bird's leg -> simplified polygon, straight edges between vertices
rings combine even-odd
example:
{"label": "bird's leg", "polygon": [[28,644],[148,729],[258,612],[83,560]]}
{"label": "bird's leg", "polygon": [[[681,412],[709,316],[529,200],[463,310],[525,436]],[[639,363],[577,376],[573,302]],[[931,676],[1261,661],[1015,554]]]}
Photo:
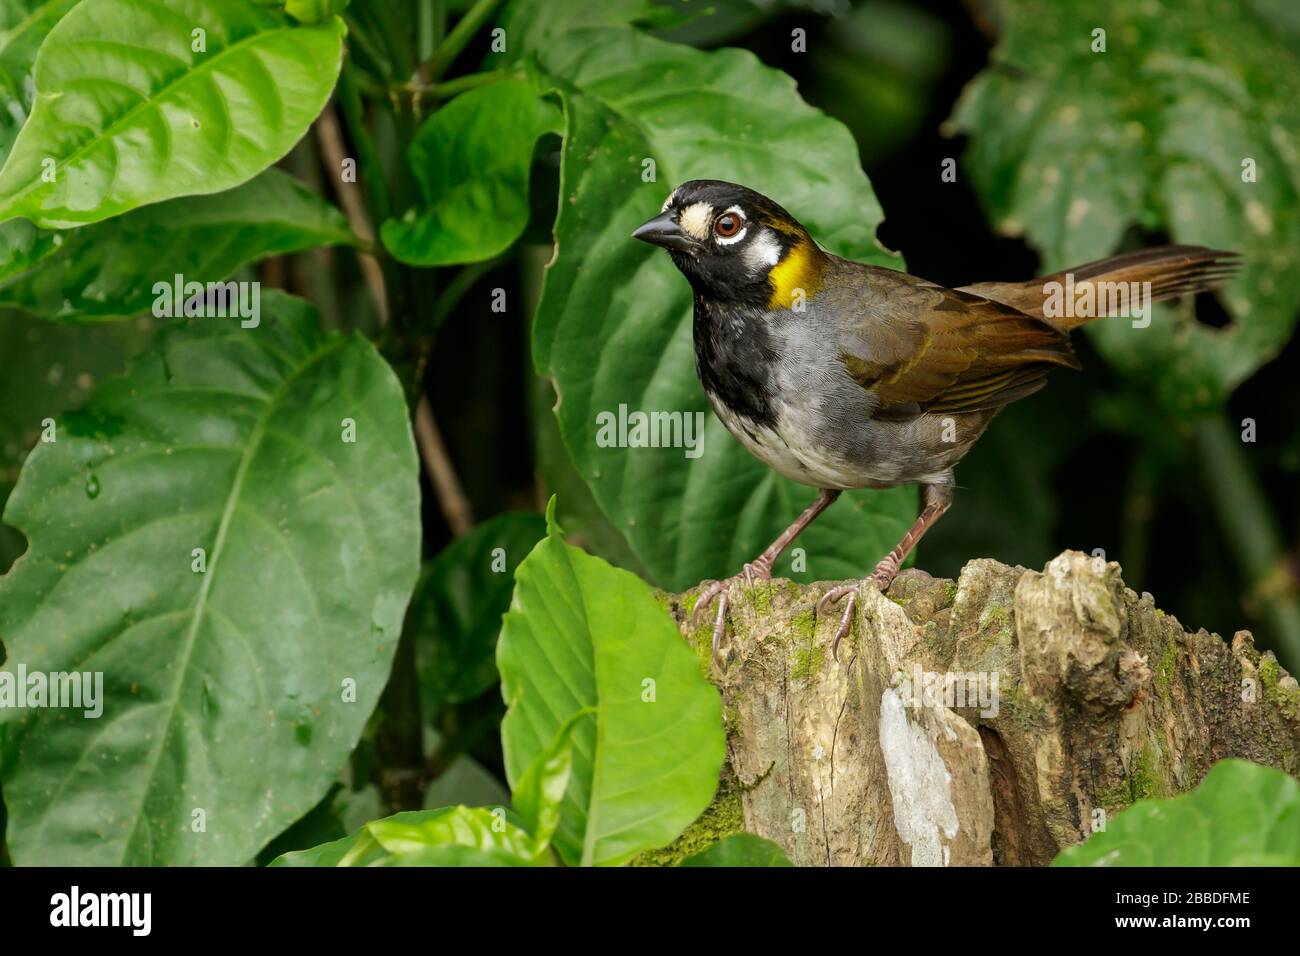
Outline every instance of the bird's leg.
{"label": "bird's leg", "polygon": [[712,649],[715,660],[725,628],[726,614],[728,606],[728,591],[731,584],[743,579],[751,588],[755,579],[770,580],[772,567],[781,554],[806,527],[840,496],[840,490],[822,489],[813,503],[776,539],[753,561],[744,565],[741,573],[731,578],[719,581],[705,582],[705,586],[700,592],[692,615],[692,619],[717,598],[718,605],[712,636]]}
{"label": "bird's leg", "polygon": [[[927,531],[950,507],[954,496],[953,485],[949,483],[937,484],[927,484],[923,486],[923,508],[915,521],[896,546],[879,562],[868,580],[876,584],[883,594],[896,576],[903,561]],[[821,614],[825,606],[847,595],[848,599],[832,647],[833,657],[837,657],[838,644],[848,632],[856,602],[857,584],[836,587],[827,592],[817,604],[817,614]]]}

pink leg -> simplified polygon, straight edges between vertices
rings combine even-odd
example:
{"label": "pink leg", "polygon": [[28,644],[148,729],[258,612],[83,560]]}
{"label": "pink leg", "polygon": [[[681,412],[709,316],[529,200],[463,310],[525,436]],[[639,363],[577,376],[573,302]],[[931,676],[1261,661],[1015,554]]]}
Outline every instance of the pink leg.
{"label": "pink leg", "polygon": [[692,616],[697,615],[717,597],[718,605],[712,637],[713,654],[716,661],[719,646],[725,630],[726,613],[728,606],[727,592],[731,584],[743,580],[751,586],[755,579],[770,580],[773,564],[801,532],[840,496],[841,491],[821,489],[816,500],[797,517],[794,522],[753,561],[745,565],[741,573],[729,579],[711,582],[700,593]]}
{"label": "pink leg", "polygon": [[[924,485],[924,507],[913,524],[898,543],[877,565],[869,579],[883,592],[887,590],[898,572],[902,562],[929,529],[950,507],[953,499],[953,487],[949,485]],[[818,603],[817,612],[821,613],[825,605],[836,601],[845,596],[849,598],[842,616],[832,647],[833,656],[837,657],[838,644],[848,632],[856,602],[857,584],[837,587],[827,592]]]}

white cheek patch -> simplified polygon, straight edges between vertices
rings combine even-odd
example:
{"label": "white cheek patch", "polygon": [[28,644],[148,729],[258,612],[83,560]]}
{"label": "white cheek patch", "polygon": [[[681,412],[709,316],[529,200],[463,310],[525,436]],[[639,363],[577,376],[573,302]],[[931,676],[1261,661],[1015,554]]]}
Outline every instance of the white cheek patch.
{"label": "white cheek patch", "polygon": [[704,241],[708,239],[713,215],[713,208],[710,204],[703,202],[696,202],[684,208],[679,217],[679,224],[683,231],[697,240]]}
{"label": "white cheek patch", "polygon": [[743,252],[743,259],[749,271],[756,274],[767,270],[776,265],[781,259],[781,245],[769,229],[763,228]]}

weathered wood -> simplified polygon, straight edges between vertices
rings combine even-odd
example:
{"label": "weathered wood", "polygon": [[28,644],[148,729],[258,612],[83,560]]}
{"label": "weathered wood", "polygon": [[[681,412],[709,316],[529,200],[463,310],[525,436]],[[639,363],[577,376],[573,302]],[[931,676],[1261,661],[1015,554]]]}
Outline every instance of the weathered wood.
{"label": "weathered wood", "polygon": [[801,586],[782,580],[732,588],[725,668],[709,665],[709,627],[686,622],[695,593],[669,597],[668,603],[724,697],[729,758],[715,810],[681,840],[692,848],[740,827],[773,839],[800,865],[1042,865],[1138,798],[1178,793],[1196,786],[1215,760],[1237,756],[1296,772],[1300,764],[1300,691],[1270,653],[1258,654],[1249,633],[1240,630],[1229,643],[1203,630],[1191,632],[1121,583],[1119,565],[1065,551],[1040,573],[980,559],[967,564],[956,584],[913,570],[901,574],[885,597],[869,585],[860,588],[854,631],[841,643],[838,661],[829,652],[841,607],[817,619],[815,605],[831,584]]}

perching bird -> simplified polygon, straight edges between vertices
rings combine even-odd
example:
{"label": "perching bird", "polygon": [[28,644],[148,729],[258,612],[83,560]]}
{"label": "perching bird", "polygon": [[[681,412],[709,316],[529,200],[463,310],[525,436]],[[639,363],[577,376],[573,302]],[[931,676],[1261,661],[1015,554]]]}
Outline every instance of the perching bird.
{"label": "perching bird", "polygon": [[[885,591],[911,549],[953,502],[954,468],[1004,406],[1039,390],[1053,367],[1080,368],[1069,341],[1070,329],[1120,309],[1119,291],[1149,292],[1147,303],[1210,289],[1234,272],[1236,255],[1193,246],[1168,246],[1125,254],[1031,281],[982,283],[953,290],[898,271],[853,262],[823,251],[804,227],[777,203],[745,187],[723,181],[693,180],[674,189],[659,214],[634,231],[632,237],[663,247],[693,288],[696,369],[715,414],[748,451],[783,476],[819,490],[818,498],[734,580],[769,579],[774,562],[798,535],[846,489],[921,484],[924,508],[895,548],[878,563],[870,579]],[[713,582],[699,594],[697,611],[719,598],[713,634],[715,656],[725,628],[728,581]],[[849,597],[835,641],[836,648],[850,625],[856,587],[842,586],[827,592],[822,604]]]}

